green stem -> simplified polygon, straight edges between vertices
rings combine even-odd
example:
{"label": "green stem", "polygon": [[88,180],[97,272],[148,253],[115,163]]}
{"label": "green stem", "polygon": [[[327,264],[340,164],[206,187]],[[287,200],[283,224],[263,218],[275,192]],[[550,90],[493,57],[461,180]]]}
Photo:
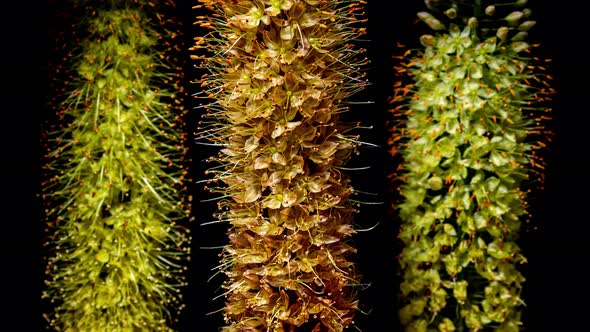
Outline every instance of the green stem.
{"label": "green stem", "polygon": [[475,0],[474,13],[474,17],[479,18],[481,15],[482,0]]}

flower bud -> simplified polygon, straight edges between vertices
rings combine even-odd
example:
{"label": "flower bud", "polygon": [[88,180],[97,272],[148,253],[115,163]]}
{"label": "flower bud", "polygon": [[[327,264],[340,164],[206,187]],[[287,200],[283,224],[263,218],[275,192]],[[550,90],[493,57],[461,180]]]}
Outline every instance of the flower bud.
{"label": "flower bud", "polygon": [[519,27],[518,27],[520,31],[527,31],[531,29],[535,24],[536,26],[536,21],[528,20],[519,25]]}
{"label": "flower bud", "polygon": [[514,11],[504,18],[510,25],[514,25],[518,24],[518,22],[523,16],[523,12],[519,11]]}
{"label": "flower bud", "polygon": [[528,49],[529,48],[529,44],[525,42],[521,41],[517,41],[511,44],[511,46],[512,50],[517,53],[519,53]]}
{"label": "flower bud", "polygon": [[512,40],[510,41],[520,41],[524,40],[528,37],[528,33],[525,31],[520,31],[510,39]]}
{"label": "flower bud", "polygon": [[426,35],[422,35],[420,38],[420,42],[423,46],[427,47],[435,45],[434,44],[434,36],[427,34]]}
{"label": "flower bud", "polygon": [[437,19],[429,13],[427,12],[419,12],[417,15],[419,19],[426,23],[428,26],[434,30],[441,30],[445,29],[445,26]]}
{"label": "flower bud", "polygon": [[450,19],[455,19],[457,16],[457,12],[456,8],[450,8],[446,10],[445,13]]}
{"label": "flower bud", "polygon": [[443,182],[441,178],[437,176],[432,176],[428,181],[429,188],[436,191],[442,189],[443,183]]}
{"label": "flower bud", "polygon": [[503,26],[498,29],[496,35],[501,41],[505,41],[507,37],[509,31],[508,27]]}
{"label": "flower bud", "polygon": [[440,5],[441,0],[424,0],[426,7],[432,10],[435,9],[436,6]]}
{"label": "flower bud", "polygon": [[523,14],[523,18],[527,18],[531,16],[532,14],[532,10],[530,8],[526,8],[522,10]]}
{"label": "flower bud", "polygon": [[495,11],[495,7],[494,5],[490,5],[485,8],[485,14],[489,16],[490,16],[494,15]]}
{"label": "flower bud", "polygon": [[467,24],[469,28],[474,29],[476,29],[478,25],[478,21],[476,17],[470,17]]}

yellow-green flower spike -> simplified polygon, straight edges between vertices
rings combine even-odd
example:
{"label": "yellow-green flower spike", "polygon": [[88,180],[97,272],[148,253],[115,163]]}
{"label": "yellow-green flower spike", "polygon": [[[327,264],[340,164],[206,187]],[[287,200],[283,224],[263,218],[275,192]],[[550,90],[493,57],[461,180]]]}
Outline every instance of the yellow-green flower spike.
{"label": "yellow-green flower spike", "polygon": [[169,331],[183,305],[181,291],[185,283],[184,271],[188,261],[190,236],[187,229],[181,225],[189,214],[188,200],[183,197],[186,178],[185,145],[182,129],[182,75],[176,68],[173,52],[178,38],[169,21],[159,14],[148,11],[156,4],[143,1],[129,1],[107,8],[87,8],[87,21],[79,25],[89,28],[79,46],[71,51],[73,67],[63,69],[71,79],[58,96],[59,124],[47,133],[46,180],[42,186],[48,224],[47,286],[43,296],[48,299],[51,312],[46,315],[51,327],[58,331],[118,331]]}
{"label": "yellow-green flower spike", "polygon": [[522,324],[520,315],[524,304],[521,294],[524,278],[518,266],[526,261],[517,242],[522,223],[527,216],[527,196],[529,188],[542,182],[544,164],[538,153],[551,137],[543,125],[549,118],[550,97],[554,93],[543,61],[532,55],[533,47],[524,41],[527,36],[522,33],[534,25],[523,14],[523,2],[476,1],[426,1],[431,13],[421,13],[417,16],[436,31],[421,38],[422,50],[407,50],[396,69],[401,77],[394,90],[392,112],[397,120],[390,141],[392,152],[403,156],[403,165],[395,175],[401,200],[397,207],[402,221],[399,236],[404,246],[399,259],[402,274],[400,320],[406,331],[518,331]]}
{"label": "yellow-green flower spike", "polygon": [[356,250],[344,240],[356,233],[351,224],[355,209],[349,197],[352,191],[348,176],[339,169],[359,146],[358,137],[349,134],[351,127],[339,119],[339,114],[348,110],[347,98],[365,87],[363,50],[355,46],[357,38],[364,34],[363,1],[341,0],[200,0],[203,14],[197,18],[197,25],[212,32],[196,38],[194,49],[201,53],[193,56],[204,70],[199,96],[214,100],[202,106],[207,112],[200,131],[203,141],[223,148],[212,160],[217,164],[206,173],[213,176],[211,191],[218,194],[219,222],[229,222],[229,243],[223,251],[221,267],[228,279],[224,286],[226,331],[342,331],[351,324],[357,307],[355,296],[358,276],[348,256]]}

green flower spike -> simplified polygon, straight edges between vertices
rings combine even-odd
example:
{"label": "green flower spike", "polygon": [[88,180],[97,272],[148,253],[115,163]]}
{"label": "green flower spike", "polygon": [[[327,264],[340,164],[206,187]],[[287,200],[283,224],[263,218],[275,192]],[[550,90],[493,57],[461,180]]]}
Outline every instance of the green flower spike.
{"label": "green flower spike", "polygon": [[169,24],[160,14],[149,20],[147,12],[154,3],[136,1],[108,9],[88,8],[87,32],[79,47],[71,52],[76,67],[64,69],[72,79],[55,99],[62,100],[55,108],[59,111],[59,124],[47,134],[48,151],[44,170],[48,180],[43,183],[43,198],[47,206],[48,234],[47,285],[44,295],[50,302],[52,312],[46,316],[51,326],[57,331],[169,331],[177,311],[182,310],[181,288],[188,259],[190,237],[187,229],[179,225],[189,214],[188,202],[181,195],[185,186],[186,177],[184,137],[181,133],[182,99],[179,83],[183,76],[174,70],[174,58],[158,50],[173,51],[177,34],[162,29]]}
{"label": "green flower spike", "polygon": [[418,17],[437,32],[433,35],[425,35],[420,39],[423,50],[406,52],[396,69],[402,78],[396,85],[392,101],[398,126],[393,128],[390,142],[393,153],[399,152],[403,160],[403,166],[396,175],[401,201],[397,207],[402,221],[399,237],[404,246],[399,261],[402,272],[400,320],[406,331],[518,331],[522,324],[520,311],[524,303],[521,297],[522,285],[525,279],[517,267],[526,261],[517,243],[523,217],[527,216],[527,189],[542,179],[544,165],[537,150],[545,147],[550,134],[542,125],[548,120],[549,100],[553,92],[541,60],[531,55],[533,47],[526,43],[523,33],[533,25],[523,14],[523,2],[512,4],[496,2],[483,7],[483,1],[426,1],[432,13],[420,13]]}
{"label": "green flower spike", "polygon": [[201,137],[223,148],[212,160],[218,164],[206,173],[213,176],[211,191],[219,194],[219,221],[229,222],[229,244],[224,248],[221,267],[229,279],[224,285],[226,326],[222,331],[293,331],[298,328],[316,331],[342,331],[351,324],[357,305],[354,288],[359,283],[354,267],[347,257],[356,250],[344,241],[355,232],[350,221],[355,210],[349,197],[352,192],[348,177],[339,170],[359,145],[358,137],[348,134],[352,128],[339,120],[339,113],[349,110],[344,100],[367,85],[361,69],[366,63],[361,50],[354,47],[355,39],[364,34],[363,1],[337,0],[239,0],[235,1],[201,0],[202,7],[213,12],[199,17],[196,23],[212,32],[196,38],[194,49],[203,53],[193,56],[207,72],[201,77],[202,97],[215,100],[204,107],[207,111],[201,130]]}

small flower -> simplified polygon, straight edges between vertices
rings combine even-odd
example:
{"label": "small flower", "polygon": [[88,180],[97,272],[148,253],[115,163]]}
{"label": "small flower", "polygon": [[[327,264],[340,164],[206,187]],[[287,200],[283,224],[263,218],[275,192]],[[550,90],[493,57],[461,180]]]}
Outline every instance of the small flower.
{"label": "small flower", "polygon": [[267,25],[270,23],[270,17],[260,8],[254,5],[246,14],[236,15],[231,18],[231,21],[238,25],[240,27],[247,29],[253,29],[258,27],[261,22]]}
{"label": "small flower", "polygon": [[280,14],[282,10],[289,10],[293,5],[293,1],[291,0],[267,0],[263,2],[267,5],[271,5],[265,9],[265,12],[269,14],[271,16],[276,16]]}

